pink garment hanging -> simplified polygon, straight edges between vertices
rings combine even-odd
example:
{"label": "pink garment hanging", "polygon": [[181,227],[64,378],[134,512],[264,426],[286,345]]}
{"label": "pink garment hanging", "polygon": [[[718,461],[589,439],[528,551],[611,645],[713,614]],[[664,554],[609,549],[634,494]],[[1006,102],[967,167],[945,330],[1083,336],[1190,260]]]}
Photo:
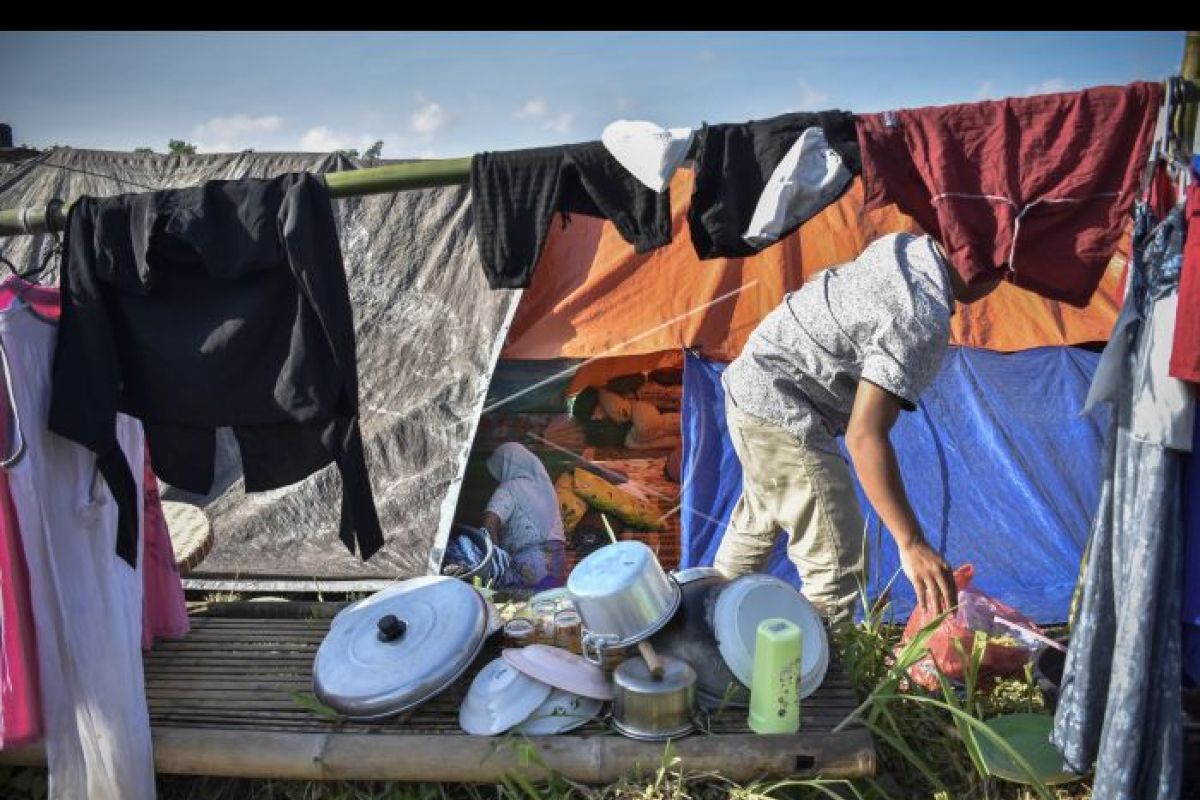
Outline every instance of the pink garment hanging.
{"label": "pink garment hanging", "polygon": [[183,589],[159,495],[157,479],[152,470],[148,445],[145,450],[144,485],[144,531],[143,566],[144,588],[142,649],[149,650],[157,640],[184,637],[190,629]]}
{"label": "pink garment hanging", "polygon": [[47,319],[58,320],[61,312],[61,296],[58,288],[30,282],[11,274],[0,283],[0,309],[7,309],[16,298],[20,297],[38,314]]}
{"label": "pink garment hanging", "polygon": [[[0,468],[0,641],[0,750],[34,743],[42,737],[43,723],[39,685],[36,638],[29,588],[29,576],[18,523],[11,497],[7,471]],[[5,384],[0,390],[0,402],[4,407],[0,412],[5,419],[10,419],[7,380],[5,375]],[[10,439],[8,430],[0,425],[0,452],[10,456]]]}
{"label": "pink garment hanging", "polygon": [[[9,389],[12,422],[26,444],[22,456],[8,467],[9,485],[30,577],[30,595],[38,647],[38,664],[50,800],[154,800],[154,764],[141,651],[143,588],[140,558],[135,566],[115,555],[119,510],[110,492],[98,481],[95,454],[47,430],[56,326],[19,299],[0,311],[0,362],[10,373]],[[136,468],[144,455],[144,437],[139,421],[119,414],[116,427],[117,445]],[[142,470],[135,469],[135,492],[141,494]],[[140,506],[135,509],[139,530],[144,517]]]}
{"label": "pink garment hanging", "polygon": [[[190,629],[183,590],[158,492],[158,483],[153,473],[148,446],[145,452],[145,473],[144,496],[145,530],[143,577],[144,585],[142,647],[148,651],[156,640],[183,637]],[[59,318],[61,310],[60,292],[58,288],[31,283],[15,276],[9,276],[0,285],[0,308],[6,308],[19,296],[41,316],[54,320]]]}

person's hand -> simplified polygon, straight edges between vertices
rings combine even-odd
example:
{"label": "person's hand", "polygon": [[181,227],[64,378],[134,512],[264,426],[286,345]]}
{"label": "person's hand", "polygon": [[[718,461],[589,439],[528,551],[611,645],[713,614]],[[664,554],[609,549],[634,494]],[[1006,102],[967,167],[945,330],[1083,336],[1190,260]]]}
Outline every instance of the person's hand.
{"label": "person's hand", "polygon": [[948,563],[924,541],[920,540],[900,549],[900,557],[903,570],[913,586],[920,608],[927,613],[937,615],[954,607],[957,602],[957,592],[952,571]]}

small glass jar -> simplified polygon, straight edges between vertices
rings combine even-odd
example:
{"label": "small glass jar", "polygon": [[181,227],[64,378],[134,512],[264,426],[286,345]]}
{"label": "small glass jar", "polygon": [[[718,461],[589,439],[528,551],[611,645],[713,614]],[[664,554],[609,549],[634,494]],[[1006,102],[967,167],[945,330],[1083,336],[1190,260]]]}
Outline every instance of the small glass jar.
{"label": "small glass jar", "polygon": [[582,621],[578,612],[572,609],[558,611],[554,616],[555,632],[555,646],[565,649],[577,654],[582,654]]}
{"label": "small glass jar", "polygon": [[525,617],[516,617],[506,622],[503,628],[503,639],[506,646],[513,647],[522,647],[537,642],[537,627],[534,621]]}
{"label": "small glass jar", "polygon": [[554,617],[558,610],[556,601],[546,600],[531,604],[531,615],[536,627],[536,642],[553,646],[555,642],[555,622]]}

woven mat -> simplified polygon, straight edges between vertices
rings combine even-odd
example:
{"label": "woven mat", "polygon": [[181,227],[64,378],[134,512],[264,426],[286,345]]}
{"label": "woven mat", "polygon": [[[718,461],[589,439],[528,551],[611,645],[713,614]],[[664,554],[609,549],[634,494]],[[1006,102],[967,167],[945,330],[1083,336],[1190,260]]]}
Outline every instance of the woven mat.
{"label": "woven mat", "polygon": [[190,504],[165,500],[162,505],[177,565],[181,574],[186,574],[195,567],[207,556],[213,545],[213,537],[211,525],[203,510]]}

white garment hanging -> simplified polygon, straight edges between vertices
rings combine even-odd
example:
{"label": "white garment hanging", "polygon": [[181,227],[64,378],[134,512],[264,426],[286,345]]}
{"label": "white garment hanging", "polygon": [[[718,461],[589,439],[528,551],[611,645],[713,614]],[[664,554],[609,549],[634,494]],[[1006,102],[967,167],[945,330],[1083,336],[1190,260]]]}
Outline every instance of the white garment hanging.
{"label": "white garment hanging", "polygon": [[1178,298],[1177,290],[1154,302],[1146,334],[1150,339],[1143,354],[1143,360],[1134,376],[1135,397],[1131,415],[1130,436],[1137,440],[1185,452],[1192,451],[1195,409],[1192,388],[1188,383],[1169,375],[1170,358],[1173,347]]}
{"label": "white garment hanging", "polygon": [[653,191],[660,192],[667,188],[674,173],[685,158],[694,136],[694,128],[678,128],[668,129],[647,121],[618,120],[606,126],[601,136],[601,141],[613,157],[636,178]]}
{"label": "white garment hanging", "polygon": [[[0,345],[13,379],[13,413],[27,444],[23,457],[9,467],[11,492],[21,531],[30,578],[30,590],[37,640],[51,800],[153,800],[155,793],[153,757],[140,647],[143,585],[140,554],[136,570],[116,555],[117,506],[97,469],[95,455],[79,445],[49,432],[47,425],[56,325],[38,316],[21,300],[0,312]],[[117,437],[137,483],[137,497],[142,496],[144,442],[141,424],[128,416],[117,415]],[[138,504],[139,550],[142,540],[142,506]]]}
{"label": "white garment hanging", "polygon": [[[1169,371],[1179,293],[1174,290],[1153,303],[1148,320],[1143,321],[1144,330],[1130,377],[1133,383],[1133,396],[1129,428],[1132,439],[1185,452],[1192,450],[1195,411],[1195,400],[1191,386],[1186,382],[1170,376]],[[1135,315],[1123,309],[1099,361],[1083,410],[1086,414],[1100,402],[1112,401],[1119,389],[1122,367],[1129,355],[1128,327],[1135,319]]]}
{"label": "white garment hanging", "polygon": [[775,167],[757,203],[753,216],[743,237],[748,244],[759,248],[766,247],[816,214],[837,198],[853,177],[840,155],[829,144],[822,127],[814,126],[805,130]]}

